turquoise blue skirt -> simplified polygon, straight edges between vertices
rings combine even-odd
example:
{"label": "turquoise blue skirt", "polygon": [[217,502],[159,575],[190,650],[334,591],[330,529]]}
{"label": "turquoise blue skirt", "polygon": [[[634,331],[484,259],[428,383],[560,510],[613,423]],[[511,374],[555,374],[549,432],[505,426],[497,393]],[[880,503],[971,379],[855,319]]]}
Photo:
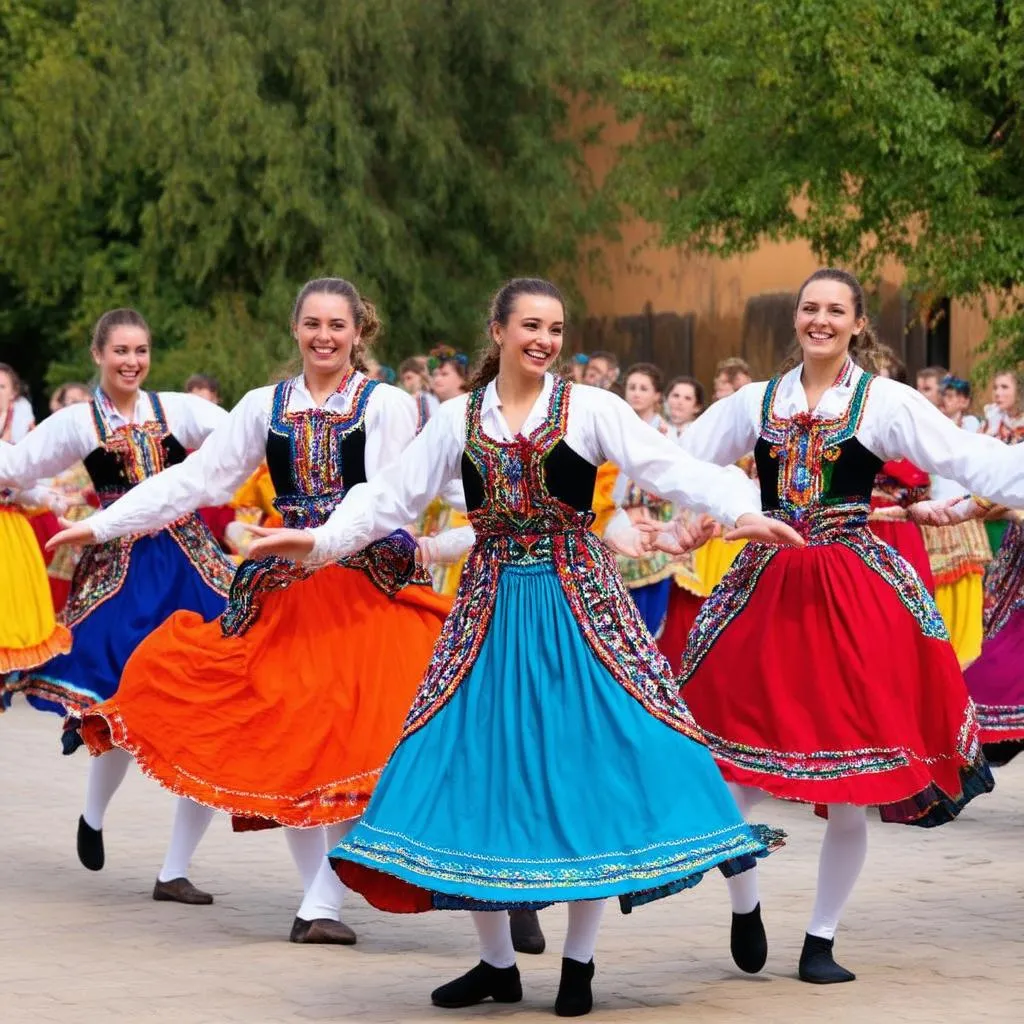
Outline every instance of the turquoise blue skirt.
{"label": "turquoise blue skirt", "polygon": [[[730,860],[766,854],[770,834],[746,825],[706,748],[654,717],[616,681],[585,642],[550,562],[503,568],[491,625],[472,669],[444,707],[396,747],[360,824],[329,854],[343,879],[384,909],[500,909],[634,894],[636,904],[696,884],[705,872]],[[397,906],[379,898],[379,872],[429,893],[429,906]],[[372,894],[357,878],[376,876]]]}

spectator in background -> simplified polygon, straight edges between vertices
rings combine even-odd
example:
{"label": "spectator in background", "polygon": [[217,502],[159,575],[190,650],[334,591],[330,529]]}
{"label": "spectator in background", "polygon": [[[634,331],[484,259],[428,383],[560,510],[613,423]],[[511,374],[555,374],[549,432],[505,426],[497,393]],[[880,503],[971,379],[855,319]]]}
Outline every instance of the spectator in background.
{"label": "spectator in background", "polygon": [[714,400],[726,397],[734,393],[747,384],[751,383],[752,379],[749,364],[740,357],[730,357],[719,362],[716,368],[713,382],[714,386],[713,395]]}
{"label": "spectator in background", "polygon": [[404,360],[398,367],[398,380],[402,388],[413,397],[417,404],[418,430],[422,428],[439,407],[439,399],[431,392],[429,372],[426,357],[415,356]]}
{"label": "spectator in background", "polygon": [[705,393],[702,383],[690,376],[679,376],[670,381],[666,393],[666,412],[668,420],[667,437],[679,444],[686,427],[696,419],[705,407]]}
{"label": "spectator in background", "polygon": [[969,412],[971,404],[972,395],[971,386],[968,381],[950,374],[943,378],[940,385],[940,400],[939,407],[942,412],[958,426],[971,432],[977,432],[981,425],[980,420]]}
{"label": "spectator in background", "polygon": [[192,394],[205,399],[217,405],[221,405],[221,398],[219,381],[215,377],[198,373],[190,376],[185,383],[184,390],[186,394]]}
{"label": "spectator in background", "polygon": [[446,345],[439,345],[432,350],[428,363],[431,373],[431,388],[438,401],[442,403],[465,393],[469,390],[467,379],[469,371],[469,360],[466,354],[457,351]]}
{"label": "spectator in background", "polygon": [[589,362],[589,357],[584,353],[577,353],[572,358],[570,370],[571,379],[576,383],[584,383],[584,375]]}
{"label": "spectator in background", "polygon": [[918,371],[916,378],[916,389],[934,405],[941,408],[941,392],[940,383],[947,377],[949,372],[944,368],[936,366],[931,366]]}
{"label": "spectator in background", "polygon": [[68,406],[91,400],[91,389],[85,384],[78,382],[68,382],[55,389],[50,398],[49,407],[51,414]]}
{"label": "spectator in background", "polygon": [[620,368],[617,356],[613,352],[603,351],[591,353],[583,375],[583,383],[606,390],[614,390],[620,374]]}

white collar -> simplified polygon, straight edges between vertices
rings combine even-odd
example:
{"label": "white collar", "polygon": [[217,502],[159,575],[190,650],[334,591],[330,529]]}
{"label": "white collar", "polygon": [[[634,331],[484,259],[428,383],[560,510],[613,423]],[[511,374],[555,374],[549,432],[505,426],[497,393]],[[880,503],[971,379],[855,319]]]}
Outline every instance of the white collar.
{"label": "white collar", "polygon": [[[502,402],[496,388],[496,379],[492,379],[486,386],[481,406],[481,414],[491,414],[502,408]],[[539,407],[545,413],[553,386],[554,380],[552,373],[545,373],[542,389],[526,419],[531,420],[537,412]]]}
{"label": "white collar", "polygon": [[110,398],[101,388],[96,387],[95,394],[102,415],[109,427],[113,429],[133,423],[140,424],[156,418],[155,412],[147,392],[141,389],[137,394],[135,406],[130,417],[125,417],[118,409]]}
{"label": "white collar", "polygon": [[[354,370],[341,387],[330,395],[325,401],[325,405],[335,400],[340,401],[346,408],[350,403],[351,396],[361,381],[365,379],[365,374],[358,370]],[[316,404],[305,382],[304,375],[300,374],[291,380],[291,388],[296,392],[312,406]]]}
{"label": "white collar", "polygon": [[[843,415],[854,391],[865,371],[848,358],[833,384],[824,392],[813,414],[815,419],[832,419]],[[808,411],[807,397],[801,381],[802,367],[801,363],[781,377],[775,396],[774,409],[775,414],[785,419]]]}

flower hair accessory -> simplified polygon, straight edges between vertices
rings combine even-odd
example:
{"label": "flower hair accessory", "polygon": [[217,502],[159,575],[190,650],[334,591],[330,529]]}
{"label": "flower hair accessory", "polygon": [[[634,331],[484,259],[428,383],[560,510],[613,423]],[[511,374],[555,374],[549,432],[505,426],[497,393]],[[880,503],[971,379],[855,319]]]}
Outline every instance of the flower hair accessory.
{"label": "flower hair accessory", "polygon": [[446,363],[455,363],[464,377],[469,365],[469,357],[464,353],[456,350],[450,346],[441,344],[431,350],[427,360],[428,371],[433,372]]}
{"label": "flower hair accessory", "polygon": [[958,394],[969,398],[971,393],[971,388],[969,382],[952,374],[944,376],[940,383],[940,390],[953,390]]}

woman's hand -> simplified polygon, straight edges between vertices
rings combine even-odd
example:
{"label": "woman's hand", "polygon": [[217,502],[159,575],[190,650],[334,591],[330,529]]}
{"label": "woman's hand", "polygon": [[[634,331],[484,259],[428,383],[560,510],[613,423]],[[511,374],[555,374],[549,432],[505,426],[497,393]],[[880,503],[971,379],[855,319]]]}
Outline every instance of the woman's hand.
{"label": "woman's hand", "polygon": [[655,549],[677,557],[684,555],[702,546],[715,535],[718,527],[714,520],[705,514],[695,517],[685,517],[678,516],[669,524],[660,523],[646,524],[640,528],[651,533],[653,538],[652,543]]}
{"label": "woman's hand", "polygon": [[805,546],[805,541],[793,528],[782,522],[760,514],[747,513],[740,516],[736,521],[734,528],[724,533],[724,540],[731,541],[743,539],[786,546],[801,547]]}
{"label": "woman's hand", "polygon": [[45,546],[46,551],[52,551],[61,546],[68,545],[78,546],[95,544],[95,537],[88,522],[72,523],[59,517],[58,522],[63,527],[61,531],[49,538]]}
{"label": "woman's hand", "polygon": [[258,537],[249,548],[248,557],[253,560],[271,556],[275,556],[298,562],[305,560],[312,553],[314,546],[314,537],[309,531],[284,528],[268,528],[251,525],[247,529]]}
{"label": "woman's hand", "polygon": [[905,522],[909,517],[909,510],[897,505],[880,507],[872,510],[870,515],[870,519],[875,521],[896,522]]}
{"label": "woman's hand", "polygon": [[908,508],[908,517],[917,524],[937,527],[954,525],[985,516],[985,510],[974,499],[952,498],[938,501],[925,501],[916,503]]}

